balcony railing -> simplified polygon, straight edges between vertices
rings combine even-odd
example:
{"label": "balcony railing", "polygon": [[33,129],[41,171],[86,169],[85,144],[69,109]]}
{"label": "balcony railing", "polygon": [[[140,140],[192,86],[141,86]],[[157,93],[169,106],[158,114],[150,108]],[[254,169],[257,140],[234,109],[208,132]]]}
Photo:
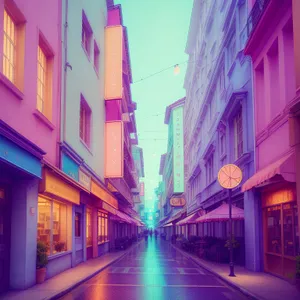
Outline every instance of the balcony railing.
{"label": "balcony railing", "polygon": [[256,0],[255,4],[253,5],[252,9],[248,18],[247,25],[247,34],[248,38],[249,38],[251,34],[255,29],[260,19],[266,8],[271,1],[272,0]]}

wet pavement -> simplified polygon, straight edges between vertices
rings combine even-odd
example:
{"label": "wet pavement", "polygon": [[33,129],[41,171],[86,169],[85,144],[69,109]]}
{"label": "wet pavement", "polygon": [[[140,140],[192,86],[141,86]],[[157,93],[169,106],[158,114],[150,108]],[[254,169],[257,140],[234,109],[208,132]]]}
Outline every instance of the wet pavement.
{"label": "wet pavement", "polygon": [[169,243],[153,237],[146,242],[142,242],[138,247],[136,247],[120,260],[61,298],[59,299],[68,300],[74,299],[83,300],[178,300],[197,300],[201,299],[240,300],[247,299],[244,295],[228,286],[213,275],[207,272],[192,261],[184,256],[178,251],[172,247]]}

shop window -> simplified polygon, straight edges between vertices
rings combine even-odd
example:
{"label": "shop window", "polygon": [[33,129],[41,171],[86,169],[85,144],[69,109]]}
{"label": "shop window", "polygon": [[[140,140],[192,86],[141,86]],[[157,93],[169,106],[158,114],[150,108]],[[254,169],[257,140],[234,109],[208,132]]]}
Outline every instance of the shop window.
{"label": "shop window", "polygon": [[281,208],[280,204],[275,206],[267,208],[267,241],[268,245],[267,247],[267,251],[271,253],[276,253],[281,255],[282,251],[281,238]]}
{"label": "shop window", "polygon": [[105,213],[98,211],[98,244],[101,243],[108,241],[108,215]]}
{"label": "shop window", "polygon": [[67,250],[67,206],[58,201],[50,200],[40,197],[38,199],[38,221],[37,236],[38,240],[43,241],[48,247],[48,254],[50,255],[65,251]]}
{"label": "shop window", "polygon": [[80,237],[81,235],[81,214],[79,213],[75,213],[75,237]]}
{"label": "shop window", "polygon": [[86,242],[87,246],[92,246],[92,213],[91,209],[87,208],[86,213]]}
{"label": "shop window", "polygon": [[299,238],[297,235],[297,229],[295,225],[298,223],[297,214],[296,216],[297,210],[297,205],[292,203],[287,203],[289,204],[283,204],[283,239],[284,251],[284,255],[289,256],[296,256],[299,250],[298,244]]}

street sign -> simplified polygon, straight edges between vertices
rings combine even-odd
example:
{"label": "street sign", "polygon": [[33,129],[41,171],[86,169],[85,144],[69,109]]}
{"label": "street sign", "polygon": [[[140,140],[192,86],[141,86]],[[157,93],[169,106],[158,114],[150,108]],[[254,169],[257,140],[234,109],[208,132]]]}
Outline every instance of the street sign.
{"label": "street sign", "polygon": [[185,205],[186,203],[185,198],[179,197],[172,197],[170,200],[170,205],[173,207],[181,207]]}
{"label": "street sign", "polygon": [[228,164],[226,165],[225,165],[219,170],[218,177],[219,184],[224,188],[227,189],[231,189],[236,187],[241,183],[242,179],[242,173],[241,169],[237,166],[233,164]]}

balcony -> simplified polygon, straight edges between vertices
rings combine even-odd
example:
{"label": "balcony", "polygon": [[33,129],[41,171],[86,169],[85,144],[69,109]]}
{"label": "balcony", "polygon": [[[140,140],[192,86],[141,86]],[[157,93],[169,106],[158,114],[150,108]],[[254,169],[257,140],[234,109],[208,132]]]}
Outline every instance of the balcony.
{"label": "balcony", "polygon": [[248,18],[247,25],[247,32],[248,40],[250,36],[254,31],[262,16],[268,5],[272,0],[256,0],[255,4],[253,5],[252,9]]}

